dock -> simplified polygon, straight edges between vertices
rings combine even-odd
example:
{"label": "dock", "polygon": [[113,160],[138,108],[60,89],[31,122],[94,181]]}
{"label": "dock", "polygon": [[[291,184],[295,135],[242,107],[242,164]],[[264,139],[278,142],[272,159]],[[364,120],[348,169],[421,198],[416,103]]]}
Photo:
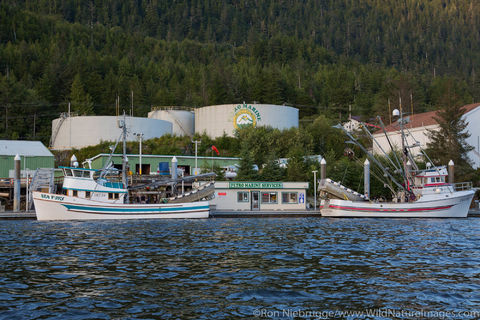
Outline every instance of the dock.
{"label": "dock", "polygon": [[26,212],[24,211],[20,212],[7,211],[3,212],[0,212],[0,220],[15,220],[13,219],[20,220],[36,220],[36,213],[33,211]]}
{"label": "dock", "polygon": [[[224,210],[222,211],[218,211],[212,210],[209,218],[268,218],[291,217],[322,217],[320,211],[309,210],[295,211],[232,211],[228,211]],[[36,214],[34,211],[24,212],[20,212],[7,211],[3,212],[0,212],[0,220],[36,220]],[[480,218],[480,209],[474,209],[469,211],[468,216],[470,218]]]}
{"label": "dock", "polygon": [[213,210],[215,211],[211,211],[211,218],[248,218],[283,217],[321,217],[321,214],[319,210],[316,211],[312,210],[286,211],[279,210],[267,211],[246,211],[224,210],[220,211]]}

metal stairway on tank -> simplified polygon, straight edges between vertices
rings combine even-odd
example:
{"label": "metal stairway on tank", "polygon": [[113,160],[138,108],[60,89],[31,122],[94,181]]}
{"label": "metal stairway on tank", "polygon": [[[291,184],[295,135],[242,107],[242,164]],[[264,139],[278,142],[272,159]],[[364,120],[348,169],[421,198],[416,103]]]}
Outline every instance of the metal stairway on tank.
{"label": "metal stairway on tank", "polygon": [[30,210],[33,206],[33,191],[37,191],[48,188],[48,193],[53,193],[55,188],[54,181],[54,168],[38,168],[33,175],[31,183],[29,187],[29,193],[28,197],[29,197]]}
{"label": "metal stairway on tank", "polygon": [[191,138],[191,133],[187,132],[175,115],[175,114],[171,112],[172,111],[167,109],[166,112],[170,114],[175,122],[183,132],[185,134],[183,135],[190,136]]}

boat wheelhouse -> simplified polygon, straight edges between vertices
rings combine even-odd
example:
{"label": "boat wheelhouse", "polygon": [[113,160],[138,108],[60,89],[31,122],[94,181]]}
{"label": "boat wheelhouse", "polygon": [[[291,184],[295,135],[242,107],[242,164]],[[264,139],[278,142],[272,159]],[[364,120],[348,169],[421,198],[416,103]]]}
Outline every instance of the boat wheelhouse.
{"label": "boat wheelhouse", "polygon": [[71,167],[60,167],[64,173],[63,193],[69,196],[111,203],[124,203],[128,191],[124,187],[123,183],[118,181],[113,181],[104,177],[101,177],[101,171],[94,169]]}

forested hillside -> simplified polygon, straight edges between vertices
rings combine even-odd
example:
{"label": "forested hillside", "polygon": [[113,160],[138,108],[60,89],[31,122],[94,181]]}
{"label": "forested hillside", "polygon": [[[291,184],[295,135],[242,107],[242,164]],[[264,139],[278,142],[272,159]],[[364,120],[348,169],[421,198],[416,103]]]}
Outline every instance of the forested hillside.
{"label": "forested hillside", "polygon": [[300,108],[302,118],[307,121],[312,115],[324,114],[331,118],[346,117],[350,105],[353,113],[367,119],[398,105],[400,96],[405,105],[417,112],[438,108],[448,103],[469,103],[480,100],[480,89],[476,66],[480,65],[480,5],[479,1],[433,0],[289,1],[224,1],[202,0],[183,1],[57,0],[9,0],[0,3],[0,138],[40,139],[46,142],[50,135],[51,120],[66,111],[68,102],[72,102],[72,110],[81,114],[115,114],[115,96],[120,95],[121,108],[129,110],[133,91],[134,115],[146,115],[151,106],[166,105],[200,106],[243,101],[293,105]]}

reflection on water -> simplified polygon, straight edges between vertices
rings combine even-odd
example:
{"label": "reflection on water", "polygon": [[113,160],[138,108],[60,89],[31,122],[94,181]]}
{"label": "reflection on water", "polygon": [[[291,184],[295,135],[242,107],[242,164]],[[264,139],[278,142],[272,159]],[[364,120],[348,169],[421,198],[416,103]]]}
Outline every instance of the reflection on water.
{"label": "reflection on water", "polygon": [[149,221],[62,222],[0,221],[0,318],[32,319],[37,318],[105,319],[115,318],[203,319],[291,317],[296,315],[300,318],[309,318],[305,312],[361,311],[367,309],[457,312],[477,310],[480,318],[480,219],[324,219],[312,218],[279,219],[225,219]]}

